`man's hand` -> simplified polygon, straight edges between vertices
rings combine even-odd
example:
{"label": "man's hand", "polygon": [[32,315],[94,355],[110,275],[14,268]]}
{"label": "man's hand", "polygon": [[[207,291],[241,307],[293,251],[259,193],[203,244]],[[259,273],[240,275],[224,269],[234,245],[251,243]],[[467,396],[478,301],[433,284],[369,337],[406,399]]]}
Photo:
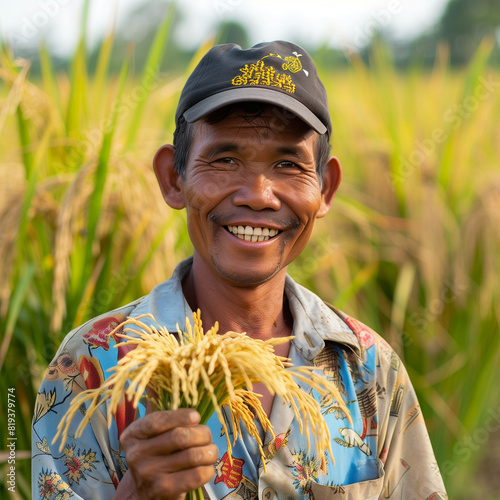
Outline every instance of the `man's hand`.
{"label": "man's hand", "polygon": [[212,442],[211,432],[207,426],[199,425],[200,416],[194,409],[180,409],[175,411],[158,411],[148,414],[128,426],[121,435],[120,442],[124,451],[129,470],[120,483],[116,492],[115,498],[125,499],[163,499],[174,500],[183,499],[187,492],[202,486],[214,476],[213,466],[218,456],[217,446]]}

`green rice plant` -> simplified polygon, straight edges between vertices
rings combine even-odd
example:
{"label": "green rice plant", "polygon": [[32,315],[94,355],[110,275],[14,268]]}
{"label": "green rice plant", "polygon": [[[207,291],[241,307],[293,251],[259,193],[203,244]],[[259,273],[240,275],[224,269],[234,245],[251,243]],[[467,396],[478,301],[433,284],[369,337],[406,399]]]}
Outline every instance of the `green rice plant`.
{"label": "green rice plant", "polygon": [[[189,254],[190,246],[182,213],[168,211],[160,195],[150,163],[158,146],[163,117],[152,112],[162,98],[164,75],[159,73],[159,63],[164,53],[172,16],[171,11],[159,29],[139,81],[130,73],[128,60],[123,62],[121,74],[117,77],[109,75],[107,70],[113,39],[111,34],[102,44],[94,80],[88,75],[85,37],[80,40],[68,74],[55,72],[49,53],[43,45],[40,50],[42,76],[40,82],[29,78],[29,61],[14,59],[6,45],[0,50],[0,169],[4,181],[0,203],[0,327],[3,333],[0,345],[0,387],[5,395],[8,388],[14,388],[17,395],[17,493],[22,498],[31,498],[29,476],[30,422],[37,390],[46,368],[64,335],[74,327],[99,314],[143,295],[157,283],[168,278],[177,262]],[[144,140],[139,132],[146,115],[155,116],[155,139]],[[5,474],[1,474],[0,497],[6,491]],[[0,418],[1,428],[7,428],[7,414]],[[8,466],[2,452],[0,467]],[[163,131],[161,140],[168,139],[168,133]],[[86,18],[84,14],[82,29],[84,34]]]}

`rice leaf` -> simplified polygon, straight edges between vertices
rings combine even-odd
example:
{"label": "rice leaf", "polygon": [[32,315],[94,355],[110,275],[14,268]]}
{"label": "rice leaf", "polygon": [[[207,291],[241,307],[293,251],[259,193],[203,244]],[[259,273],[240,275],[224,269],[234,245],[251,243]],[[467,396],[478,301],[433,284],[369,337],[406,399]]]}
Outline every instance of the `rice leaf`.
{"label": "rice leaf", "polygon": [[170,32],[173,17],[175,10],[175,3],[171,3],[167,15],[157,32],[150,50],[147,56],[140,81],[140,86],[142,93],[136,103],[126,138],[126,147],[130,147],[134,144],[136,136],[140,126],[145,104],[148,97],[154,87],[153,82],[158,78],[160,65],[162,58],[167,46],[167,38]]}
{"label": "rice leaf", "polygon": [[36,268],[36,263],[31,263],[24,271],[14,291],[10,301],[7,316],[6,326],[4,336],[1,343],[0,350],[0,370],[3,366],[3,364],[8,351],[16,323],[18,317],[20,313],[23,301],[27,293],[29,285],[34,275]]}

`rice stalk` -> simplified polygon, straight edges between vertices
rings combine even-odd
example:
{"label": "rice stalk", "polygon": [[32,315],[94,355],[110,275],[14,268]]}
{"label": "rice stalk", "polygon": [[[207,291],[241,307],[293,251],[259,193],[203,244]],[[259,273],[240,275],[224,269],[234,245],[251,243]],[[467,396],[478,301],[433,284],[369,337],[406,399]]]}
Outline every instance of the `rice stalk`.
{"label": "rice stalk", "polygon": [[[244,333],[230,332],[218,334],[218,323],[204,333],[200,310],[193,314],[194,328],[186,317],[186,332],[178,330],[178,336],[169,333],[164,327],[147,325],[139,320],[145,317],[154,318],[149,314],[126,320],[109,335],[114,335],[117,330],[126,326],[125,333],[116,333],[124,340],[120,346],[135,346],[110,370],[112,374],[99,388],[79,393],[73,400],[68,411],[60,421],[54,442],[61,436],[61,450],[66,441],[70,422],[83,403],[90,404],[75,433],[76,438],[80,436],[92,415],[100,405],[109,400],[107,419],[109,427],[121,399],[125,396],[136,408],[147,389],[156,396],[148,396],[158,410],[175,410],[182,407],[194,407],[200,412],[202,425],[206,423],[215,410],[223,428],[229,455],[237,439],[241,434],[241,424],[245,425],[248,431],[258,444],[265,472],[266,465],[261,437],[255,423],[257,418],[264,429],[274,435],[271,423],[263,409],[258,395],[252,391],[254,383],[263,383],[269,391],[291,406],[308,443],[307,453],[314,435],[317,456],[324,458],[327,451],[333,459],[328,428],[316,400],[297,385],[294,378],[306,384],[321,395],[329,394],[335,398],[348,416],[349,412],[336,386],[309,366],[293,367],[289,359],[274,354],[274,346],[289,341],[292,337],[272,339],[265,341],[253,339]],[[223,406],[229,409],[234,440],[230,440],[227,425],[222,412]]]}
{"label": "rice stalk", "polygon": [[81,214],[87,200],[91,193],[91,186],[85,180],[96,167],[96,163],[90,163],[81,167],[81,168],[67,189],[58,214],[54,247],[54,259],[55,263],[53,276],[52,293],[54,304],[50,327],[52,331],[59,331],[67,310],[66,293],[71,275],[71,266],[70,259],[74,246],[75,223],[78,214]]}
{"label": "rice stalk", "polygon": [[35,271],[35,264],[32,262],[24,272],[19,283],[18,283],[10,301],[8,314],[7,315],[6,328],[0,347],[0,369],[2,368],[11,340],[14,330],[14,326],[21,309],[21,306],[26,294],[27,290]]}
{"label": "rice stalk", "polygon": [[160,63],[168,45],[167,40],[170,33],[173,18],[175,11],[175,4],[172,3],[164,20],[158,29],[149,52],[146,58],[141,79],[141,87],[146,91],[138,102],[134,110],[133,114],[127,134],[125,143],[129,147],[134,144],[141,124],[141,119],[144,113],[145,108],[145,104],[152,90],[148,82],[151,77],[157,77]]}

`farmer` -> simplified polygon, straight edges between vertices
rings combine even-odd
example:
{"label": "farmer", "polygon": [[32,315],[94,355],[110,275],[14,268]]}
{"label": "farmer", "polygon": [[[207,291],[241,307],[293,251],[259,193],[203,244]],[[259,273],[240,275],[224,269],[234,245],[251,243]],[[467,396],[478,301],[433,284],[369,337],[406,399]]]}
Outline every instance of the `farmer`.
{"label": "farmer", "polygon": [[[327,214],[342,177],[338,159],[329,155],[329,140],[332,130],[325,91],[311,57],[301,48],[285,41],[259,44],[246,51],[235,45],[219,45],[210,50],[192,73],[181,94],[176,115],[174,145],[161,146],[152,163],[165,201],[172,209],[186,209],[188,230],[194,248],[193,257],[179,264],[170,280],[157,286],[148,296],[88,322],[68,335],[48,369],[37,399],[33,424],[33,498],[138,499],[182,499],[187,492],[203,485],[206,498],[277,499],[443,499],[446,495],[415,393],[399,358],[380,336],[358,321],[332,307],[288,277],[287,266],[298,257],[307,244],[316,219]],[[323,414],[330,429],[334,459],[321,462],[307,450],[307,442],[290,408],[259,384],[253,389],[262,396],[262,404],[273,425],[276,439],[262,432],[267,469],[264,473],[256,442],[243,430],[228,459],[226,440],[216,415],[204,426],[194,409],[148,412],[141,404],[137,410],[124,398],[109,430],[103,413],[96,411],[79,439],[72,437],[85,412],[76,415],[62,452],[52,442],[57,425],[73,397],[84,389],[99,387],[129,347],[120,345],[120,337],[108,334],[126,318],[150,313],[172,333],[199,307],[205,326],[220,322],[220,331],[239,331],[261,340],[292,336],[293,340],[276,346],[277,355],[289,357],[295,365],[321,365],[338,387],[348,407],[353,424],[332,397],[321,400]]]}

